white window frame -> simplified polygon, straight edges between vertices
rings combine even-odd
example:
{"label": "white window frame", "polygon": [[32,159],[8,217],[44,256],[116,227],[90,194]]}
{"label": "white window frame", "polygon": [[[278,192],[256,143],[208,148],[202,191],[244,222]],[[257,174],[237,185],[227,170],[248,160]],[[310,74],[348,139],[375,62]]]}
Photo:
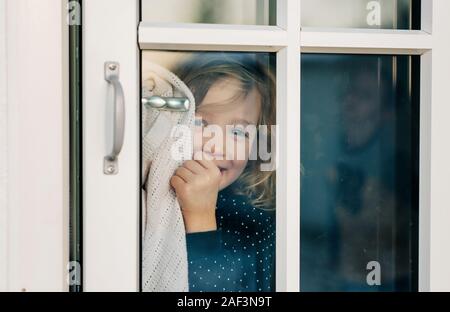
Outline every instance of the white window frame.
{"label": "white window frame", "polygon": [[[300,29],[300,0],[277,0],[277,26],[265,26],[153,24],[143,22],[138,28],[138,0],[98,0],[84,2],[83,14],[84,40],[84,176],[84,290],[114,290],[137,291],[139,287],[139,173],[139,136],[137,104],[139,100],[139,47],[149,49],[192,49],[252,51],[277,51],[277,122],[279,126],[277,184],[277,291],[299,291],[300,184],[300,52],[412,54],[421,56],[420,166],[419,291],[450,291],[450,248],[447,241],[450,236],[450,199],[447,188],[450,174],[450,145],[448,141],[450,108],[446,101],[450,68],[450,20],[447,15],[450,5],[449,0],[422,0],[422,31],[393,30],[313,29]],[[64,5],[51,1],[7,0],[7,14],[17,18],[7,21],[7,56],[8,160],[7,205],[0,208],[0,216],[7,216],[8,227],[0,230],[0,241],[8,241],[6,261],[0,261],[0,274],[6,274],[6,289],[53,290],[68,290],[64,283],[67,258],[67,206],[64,195],[67,191],[67,144],[63,142],[65,130],[64,105],[56,107],[57,100],[64,102],[64,78],[47,68],[64,70],[64,61],[54,63],[54,59],[14,53],[18,47],[26,48],[28,40],[41,48],[43,43],[33,41],[33,36],[39,33],[55,50],[64,41],[61,29]],[[121,62],[121,77],[127,101],[127,125],[124,149],[120,157],[119,174],[113,177],[103,175],[103,157],[106,152],[103,109],[107,85],[103,78],[103,63],[109,59]],[[43,178],[46,183],[22,169],[29,159],[23,154],[35,152],[36,138],[26,134],[32,129],[40,129],[42,119],[48,121],[38,140],[39,144],[53,152],[49,158],[47,154],[38,157],[39,164],[51,172],[56,167],[58,173]],[[29,73],[24,57],[29,65],[36,61],[52,87],[33,86],[34,81],[20,79]],[[35,216],[35,201],[43,198],[34,192],[29,196],[20,196],[24,180],[41,192],[56,195],[38,202],[41,215],[40,219],[24,221],[24,216]],[[40,20],[36,28],[18,27],[21,21],[28,21],[30,7],[49,19]],[[30,89],[41,97],[39,110],[26,100]],[[42,218],[51,217],[49,231],[42,231]],[[37,118],[25,118],[21,112],[30,108]],[[48,101],[45,95],[57,94]],[[49,33],[43,36],[42,29]]]}

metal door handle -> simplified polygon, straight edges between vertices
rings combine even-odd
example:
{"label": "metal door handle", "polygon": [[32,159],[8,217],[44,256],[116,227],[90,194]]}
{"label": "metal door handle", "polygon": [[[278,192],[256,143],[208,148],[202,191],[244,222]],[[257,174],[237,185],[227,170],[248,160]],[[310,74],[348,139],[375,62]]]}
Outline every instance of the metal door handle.
{"label": "metal door handle", "polygon": [[113,141],[112,151],[108,155],[104,157],[104,174],[113,175],[118,173],[118,156],[120,153],[124,142],[125,120],[125,99],[123,89],[119,79],[119,74],[120,64],[116,62],[105,62],[104,70],[105,76],[105,80],[112,85],[114,93],[113,102]]}
{"label": "metal door handle", "polygon": [[143,105],[148,105],[153,108],[164,110],[182,112],[188,111],[190,106],[190,102],[188,98],[180,97],[168,97],[153,96],[149,97],[144,97],[141,101]]}

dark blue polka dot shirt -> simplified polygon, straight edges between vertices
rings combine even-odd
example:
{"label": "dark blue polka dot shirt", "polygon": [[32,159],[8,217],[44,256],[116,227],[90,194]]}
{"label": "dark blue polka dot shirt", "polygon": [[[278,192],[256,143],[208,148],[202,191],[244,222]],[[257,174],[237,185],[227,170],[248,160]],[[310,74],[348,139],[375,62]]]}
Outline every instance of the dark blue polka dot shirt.
{"label": "dark blue polka dot shirt", "polygon": [[262,292],[275,291],[275,211],[269,211],[253,207],[246,196],[238,195],[233,192],[234,184],[219,192],[218,197],[216,215],[218,230],[214,231],[186,234],[187,241],[189,276],[189,290],[193,292],[201,292],[220,291],[224,292],[233,291]]}

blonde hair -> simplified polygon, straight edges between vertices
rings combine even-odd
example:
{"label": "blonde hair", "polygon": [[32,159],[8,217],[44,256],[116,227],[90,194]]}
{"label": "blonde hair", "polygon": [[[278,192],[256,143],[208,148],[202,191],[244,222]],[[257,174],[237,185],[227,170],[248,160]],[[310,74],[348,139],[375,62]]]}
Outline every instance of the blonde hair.
{"label": "blonde hair", "polygon": [[[201,104],[211,86],[222,79],[233,78],[240,82],[243,97],[247,96],[252,90],[257,89],[261,99],[261,114],[257,125],[267,125],[267,137],[268,151],[274,155],[275,151],[270,151],[271,145],[272,127],[276,122],[275,93],[275,80],[272,73],[268,70],[269,66],[267,57],[267,64],[263,64],[259,59],[262,56],[268,57],[268,53],[231,53],[204,52],[200,53],[194,53],[192,57],[178,65],[173,71],[183,80],[193,93],[198,107]],[[261,165],[270,161],[262,161],[258,155],[257,160],[249,160],[245,170],[236,181],[240,186],[234,189],[237,194],[246,195],[253,206],[268,210],[275,209],[276,190],[275,185],[276,175],[275,171],[261,171]],[[261,135],[258,131],[256,140]]]}

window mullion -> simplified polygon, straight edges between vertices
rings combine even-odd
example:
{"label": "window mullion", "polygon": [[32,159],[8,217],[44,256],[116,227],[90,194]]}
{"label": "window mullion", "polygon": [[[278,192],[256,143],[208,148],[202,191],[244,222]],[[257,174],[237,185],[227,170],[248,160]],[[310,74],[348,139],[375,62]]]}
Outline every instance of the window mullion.
{"label": "window mullion", "polygon": [[300,1],[294,0],[279,0],[277,4],[277,21],[279,27],[287,30],[287,46],[278,52],[277,59],[277,158],[277,216],[276,220],[277,238],[276,243],[277,291],[299,291],[299,282],[300,214],[300,98],[300,56],[299,52],[300,40]]}

